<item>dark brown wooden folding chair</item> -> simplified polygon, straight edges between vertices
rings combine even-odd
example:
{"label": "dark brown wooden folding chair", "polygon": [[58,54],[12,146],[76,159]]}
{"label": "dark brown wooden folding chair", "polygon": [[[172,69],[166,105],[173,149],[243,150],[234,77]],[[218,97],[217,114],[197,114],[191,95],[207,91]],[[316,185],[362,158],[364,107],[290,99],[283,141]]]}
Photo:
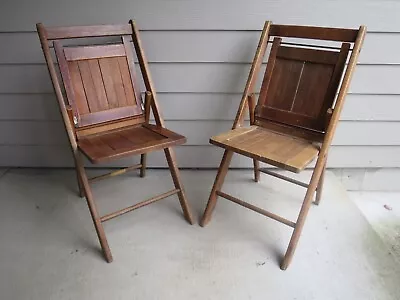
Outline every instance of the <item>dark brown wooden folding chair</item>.
{"label": "dark brown wooden folding chair", "polygon": [[[173,146],[185,143],[185,137],[166,129],[160,112],[155,90],[150,76],[148,64],[143,51],[139,33],[133,20],[128,24],[120,25],[82,26],[45,28],[42,24],[37,24],[37,29],[48,68],[72,150],[78,177],[78,183],[81,195],[86,197],[98,237],[107,262],[112,262],[113,258],[106,238],[102,223],[113,218],[177,193],[186,220],[193,225],[193,220],[179,176]],[[105,216],[100,216],[94,202],[89,182],[124,173],[129,170],[140,169],[140,176],[145,177],[146,161],[146,153],[157,150],[164,150],[175,187],[175,189]],[[86,175],[82,159],[82,153],[93,164],[105,162],[133,155],[141,155],[140,164],[90,179]],[[138,59],[146,90],[144,105],[142,101],[142,96],[136,79],[134,61],[134,48]],[[82,41],[82,38],[92,38],[98,43],[84,46],[68,46],[62,44],[64,40],[76,39]],[[67,102],[64,99],[63,92],[49,47],[54,48],[60,71]],[[149,123],[150,108],[154,114],[155,125]],[[103,38],[103,43],[98,45],[99,37]]]}
{"label": "dark brown wooden folding chair", "polygon": [[[316,190],[316,205],[320,200],[328,151],[335,131],[366,31],[363,25],[359,30],[302,26],[274,25],[267,20],[263,29],[247,82],[232,130],[211,138],[210,143],[226,149],[223,156],[200,226],[205,226],[209,221],[219,196],[285,224],[295,229],[280,268],[285,270],[291,261],[313,198],[313,194]],[[221,190],[233,153],[238,153],[253,159],[255,182],[259,181],[260,172],[265,173],[307,188],[306,194],[296,223],[229,195]],[[312,162],[317,157],[316,164],[309,184],[301,182],[259,167],[259,161],[296,173],[301,171]],[[254,85],[268,45],[271,44],[269,57],[257,104],[255,107]],[[249,108],[250,127],[242,127],[247,107]],[[313,40],[310,44],[304,41]],[[346,66],[350,52],[351,56]]]}

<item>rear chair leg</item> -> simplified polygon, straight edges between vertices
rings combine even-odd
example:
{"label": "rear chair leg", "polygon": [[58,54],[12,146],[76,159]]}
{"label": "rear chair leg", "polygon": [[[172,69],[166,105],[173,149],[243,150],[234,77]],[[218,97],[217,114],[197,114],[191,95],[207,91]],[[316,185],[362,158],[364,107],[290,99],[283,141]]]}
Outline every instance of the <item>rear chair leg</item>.
{"label": "rear chair leg", "polygon": [[176,159],[174,150],[171,148],[166,148],[164,150],[171,174],[174,184],[176,189],[179,189],[178,196],[184,215],[186,219],[190,224],[194,224],[193,217],[187,201],[185,193],[180,178],[179,171],[176,165]]}
{"label": "rear chair leg", "polygon": [[75,159],[75,164],[77,180],[79,192],[79,196],[82,198],[86,196],[85,195],[83,187],[82,181],[80,177],[78,172],[78,168],[76,160]]}
{"label": "rear chair leg", "polygon": [[256,159],[253,159],[254,171],[254,180],[255,182],[259,182],[260,178],[260,169],[259,171],[260,166],[259,165],[259,161],[255,160]]}
{"label": "rear chair leg", "polygon": [[282,260],[280,268],[285,271],[289,265],[291,261],[297,246],[308,212],[313,200],[313,195],[315,191],[316,187],[322,176],[322,170],[320,174],[319,174],[314,170],[311,181],[308,188],[296,223],[290,242],[283,260]]}
{"label": "rear chair leg", "polygon": [[146,171],[146,164],[147,154],[141,154],[141,161],[140,159],[141,166],[140,173],[140,177],[145,177]]}
{"label": "rear chair leg", "polygon": [[202,218],[200,222],[200,226],[204,227],[210,220],[213,211],[216,205],[217,199],[217,195],[216,193],[222,186],[228,170],[233,155],[232,151],[225,150],[224,154],[219,167],[218,172],[211,191],[207,205]]}
{"label": "rear chair leg", "polygon": [[81,198],[85,197],[85,194],[82,182],[78,173],[77,174],[77,178],[79,190],[79,195]]}
{"label": "rear chair leg", "polygon": [[99,215],[92,194],[89,184],[88,179],[85,172],[81,158],[77,152],[75,158],[78,176],[82,184],[87,201],[88,206],[90,211],[93,222],[99,239],[103,253],[107,262],[109,263],[113,261],[113,258],[106,238],[103,226],[100,220],[100,216]]}
{"label": "rear chair leg", "polygon": [[316,205],[319,205],[320,203],[323,187],[325,174],[326,166],[326,160],[324,166],[322,173],[319,180],[318,185],[316,192],[316,198],[314,202],[312,202]]}

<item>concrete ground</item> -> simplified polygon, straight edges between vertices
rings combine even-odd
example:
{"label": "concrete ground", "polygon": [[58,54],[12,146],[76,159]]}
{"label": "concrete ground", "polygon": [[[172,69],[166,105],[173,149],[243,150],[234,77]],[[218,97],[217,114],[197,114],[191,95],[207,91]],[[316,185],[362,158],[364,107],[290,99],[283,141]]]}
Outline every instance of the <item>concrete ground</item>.
{"label": "concrete ground", "polygon": [[348,192],[350,199],[353,200],[364,215],[373,228],[381,238],[385,244],[389,247],[399,262],[400,262],[400,192],[354,192]]}
{"label": "concrete ground", "polygon": [[[245,299],[400,299],[400,265],[388,244],[383,241],[332,174],[327,173],[322,204],[311,208],[295,257],[287,271],[279,270],[279,262],[286,249],[292,230],[286,226],[264,217],[223,199],[219,200],[213,218],[207,227],[191,226],[184,221],[176,196],[169,198],[105,223],[105,229],[115,262],[107,264],[101,255],[99,245],[85,201],[76,195],[76,176],[72,170],[14,170],[0,173],[0,299]],[[230,171],[223,191],[295,220],[305,189],[264,175],[258,184],[252,182],[252,171]],[[173,188],[168,171],[150,170],[146,179],[139,178],[135,172],[92,184],[101,215]],[[205,205],[216,171],[182,171],[182,177],[194,215],[200,217]],[[306,179],[309,174],[304,174],[300,179]]]}

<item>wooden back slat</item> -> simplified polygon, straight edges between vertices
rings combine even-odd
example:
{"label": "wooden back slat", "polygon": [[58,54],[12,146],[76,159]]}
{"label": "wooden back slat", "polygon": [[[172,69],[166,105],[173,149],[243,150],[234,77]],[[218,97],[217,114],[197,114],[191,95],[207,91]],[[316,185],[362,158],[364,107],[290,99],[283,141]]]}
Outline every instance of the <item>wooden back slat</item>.
{"label": "wooden back slat", "polygon": [[255,114],[256,119],[262,119],[316,131],[325,132],[328,125],[327,119],[330,115],[327,108],[332,107],[344,68],[350,47],[349,43],[343,43],[340,53],[336,51],[280,46],[281,38],[275,37],[268,62]]}
{"label": "wooden back slat", "polygon": [[316,49],[300,48],[281,46],[279,49],[279,57],[284,59],[304,61],[309,62],[325,64],[336,64],[338,56],[337,52],[331,51],[318,50]]}
{"label": "wooden back slat", "polygon": [[122,99],[118,99],[121,95],[120,91],[122,87],[122,82],[121,78],[119,74],[119,70],[118,61],[114,58],[102,58],[98,60],[98,61],[102,75],[102,78],[105,89],[107,95],[108,103],[110,109],[120,107],[120,104],[127,103]]}
{"label": "wooden back slat", "polygon": [[69,47],[64,49],[65,58],[69,61],[76,60],[93,59],[103,57],[114,57],[125,56],[125,47],[121,44],[116,44],[114,45],[107,45],[89,46],[73,47]]}
{"label": "wooden back slat", "polygon": [[295,38],[326,40],[344,42],[355,42],[359,31],[355,29],[331,28],[321,27],[307,26],[285,25],[278,25],[272,24],[270,30],[270,36],[290,37]]}
{"label": "wooden back slat", "polygon": [[137,105],[141,102],[140,95],[140,90],[138,85],[137,82],[133,82],[133,87],[132,85],[131,76],[132,72],[130,72],[127,62],[127,58],[125,57],[119,57],[117,58],[121,74],[124,91],[125,92],[127,105]]}
{"label": "wooden back slat", "polygon": [[121,24],[119,25],[105,25],[83,26],[57,27],[48,27],[44,28],[45,35],[48,40],[66,39],[77,38],[95,37],[108,36],[117,36],[128,35],[132,34],[132,27],[128,24]]}
{"label": "wooden back slat", "polygon": [[[110,108],[108,102],[107,94],[106,93],[103,80],[102,75],[100,68],[99,61],[96,59],[92,59],[88,60],[83,60],[78,62],[79,66],[86,63],[88,67],[89,75],[92,81],[94,92],[95,90],[95,98],[90,101],[88,96],[88,103],[89,103],[98,107],[96,111],[102,111],[106,110]],[[82,73],[82,68],[80,68]]]}
{"label": "wooden back slat", "polygon": [[[77,61],[72,61],[67,63],[67,65],[69,72],[64,71],[61,69],[65,67],[61,64],[59,59],[59,64],[61,71],[63,75],[63,79],[67,95],[67,99],[74,99],[73,101],[69,101],[69,103],[73,109],[74,115],[79,119],[79,114],[86,114],[90,113],[89,103],[86,99],[86,95],[82,80],[81,74],[79,68]],[[71,80],[71,87],[68,87],[67,80]]]}

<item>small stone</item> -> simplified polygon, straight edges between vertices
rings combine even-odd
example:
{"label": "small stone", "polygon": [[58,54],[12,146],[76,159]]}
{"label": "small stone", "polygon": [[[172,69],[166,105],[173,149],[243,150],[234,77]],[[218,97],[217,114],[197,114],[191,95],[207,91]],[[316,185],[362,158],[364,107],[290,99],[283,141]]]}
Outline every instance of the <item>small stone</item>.
{"label": "small stone", "polygon": [[383,207],[388,210],[392,210],[392,207],[386,204],[383,206]]}

